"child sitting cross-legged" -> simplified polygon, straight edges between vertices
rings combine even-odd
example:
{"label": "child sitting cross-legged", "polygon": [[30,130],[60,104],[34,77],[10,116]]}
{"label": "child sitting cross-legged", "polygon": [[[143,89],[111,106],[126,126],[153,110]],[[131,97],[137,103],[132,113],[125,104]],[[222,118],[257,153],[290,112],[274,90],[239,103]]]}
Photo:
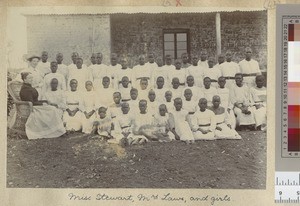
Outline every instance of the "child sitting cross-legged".
{"label": "child sitting cross-legged", "polygon": [[107,115],[107,108],[103,107],[100,107],[98,110],[98,117],[94,122],[91,134],[96,134],[98,135],[105,140],[113,138],[112,133],[112,127],[113,129],[112,123],[113,125],[110,115]]}
{"label": "child sitting cross-legged", "polygon": [[148,104],[146,100],[140,100],[139,103],[139,112],[136,112],[135,117],[133,131],[134,137],[133,135],[133,140],[132,144],[141,144],[149,140],[155,140],[155,139],[152,134],[153,130],[153,124],[152,126],[153,120],[153,115],[148,110]]}
{"label": "child sitting cross-legged", "polygon": [[187,115],[188,117],[188,111],[182,109],[182,99],[180,98],[175,98],[174,101],[174,105],[175,109],[172,111],[170,113],[171,118],[170,119],[172,122],[172,132],[174,133],[175,137],[175,139],[183,141],[189,144],[194,142],[194,137],[188,122],[187,119],[188,121]]}
{"label": "child sitting cross-legged", "polygon": [[[156,129],[153,133],[154,136],[156,136],[158,141],[161,142],[168,142],[174,140],[175,140],[175,136],[172,130],[171,131],[172,126],[172,122],[166,106],[165,104],[161,104],[159,107],[159,113],[154,115],[154,120],[153,124],[156,128]],[[173,127],[174,129],[174,126]]]}
{"label": "child sitting cross-legged", "polygon": [[216,125],[215,136],[217,139],[241,139],[241,137],[233,128],[232,129],[229,121],[229,116],[224,107],[221,107],[220,104],[221,100],[219,96],[217,95],[215,95],[212,100],[213,106],[207,108],[214,112],[216,121]]}

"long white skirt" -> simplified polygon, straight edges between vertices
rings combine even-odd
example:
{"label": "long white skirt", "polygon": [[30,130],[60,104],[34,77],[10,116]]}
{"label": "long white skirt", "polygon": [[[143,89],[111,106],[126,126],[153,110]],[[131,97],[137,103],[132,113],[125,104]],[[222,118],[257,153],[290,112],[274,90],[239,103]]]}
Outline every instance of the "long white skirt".
{"label": "long white skirt", "polygon": [[88,134],[90,134],[92,132],[93,124],[96,118],[96,113],[94,113],[88,120],[83,113],[82,117],[83,115],[82,120],[82,132]]}
{"label": "long white skirt", "polygon": [[228,115],[229,122],[231,126],[232,129],[235,129],[236,128],[236,124],[237,122],[233,109],[232,111],[231,109],[229,113],[226,111]]}
{"label": "long white skirt", "polygon": [[[209,132],[205,134],[204,134],[200,131],[195,131],[197,132],[193,132],[194,138],[196,140],[213,140],[217,139],[215,137],[215,132],[213,131],[214,132]],[[204,126],[200,128],[206,130],[209,129],[210,126]]]}
{"label": "long white skirt", "polygon": [[236,84],[234,79],[227,79],[226,82],[225,87],[229,89],[230,91],[232,87]]}
{"label": "long white skirt", "polygon": [[66,131],[64,127],[58,110],[54,107],[49,105],[44,105],[46,106],[35,106],[33,107],[33,111],[28,118],[28,119],[25,125],[26,130],[26,134],[28,138],[28,139],[49,138],[55,138],[60,136],[64,134]]}
{"label": "long white skirt", "polygon": [[224,123],[216,125],[222,129],[222,131],[216,129],[215,132],[215,137],[218,139],[241,139],[241,137],[235,130],[230,128]]}
{"label": "long white skirt", "polygon": [[234,110],[234,112],[237,116],[236,121],[237,119],[237,125],[241,126],[242,125],[250,125],[255,124],[253,108],[249,107],[248,106],[248,110],[252,113],[247,115],[247,114],[242,113],[242,110],[239,108],[236,107],[232,110]]}
{"label": "long white skirt", "polygon": [[194,136],[189,125],[187,121],[181,121],[183,122],[177,121],[175,124],[175,131],[178,135],[180,138],[180,140],[185,141],[190,140],[194,140]]}
{"label": "long white skirt", "polygon": [[257,110],[254,106],[253,110],[256,127],[257,127],[263,124],[266,124],[266,107],[262,107],[258,109]]}
{"label": "long white skirt", "polygon": [[77,112],[74,117],[69,116],[68,112],[66,110],[63,115],[63,121],[66,125],[66,130],[71,130],[78,131],[82,129],[82,122],[83,118],[85,118],[83,113],[80,111]]}
{"label": "long white skirt", "polygon": [[253,76],[246,76],[248,77],[244,77],[243,80],[243,81],[249,88],[254,87],[255,87],[256,83],[255,85],[255,78],[257,77]]}

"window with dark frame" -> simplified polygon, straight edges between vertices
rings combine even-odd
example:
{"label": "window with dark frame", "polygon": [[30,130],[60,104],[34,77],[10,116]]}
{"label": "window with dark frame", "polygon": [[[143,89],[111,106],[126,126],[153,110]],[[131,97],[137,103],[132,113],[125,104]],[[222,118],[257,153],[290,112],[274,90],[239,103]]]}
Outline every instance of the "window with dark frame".
{"label": "window with dark frame", "polygon": [[164,60],[166,55],[171,55],[172,59],[174,60],[178,58],[181,58],[181,55],[184,53],[188,53],[189,55],[189,30],[187,29],[174,29],[170,30],[164,30],[163,33],[163,37],[164,45],[163,49],[164,55]]}

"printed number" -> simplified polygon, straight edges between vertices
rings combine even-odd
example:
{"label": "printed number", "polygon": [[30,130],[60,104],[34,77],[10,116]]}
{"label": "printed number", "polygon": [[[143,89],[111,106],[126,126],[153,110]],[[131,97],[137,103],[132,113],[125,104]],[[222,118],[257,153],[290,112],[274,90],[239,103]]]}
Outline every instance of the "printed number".
{"label": "printed number", "polygon": [[297,191],[297,195],[299,196],[300,195],[300,191]]}
{"label": "printed number", "polygon": [[279,195],[282,195],[282,191],[279,191]]}

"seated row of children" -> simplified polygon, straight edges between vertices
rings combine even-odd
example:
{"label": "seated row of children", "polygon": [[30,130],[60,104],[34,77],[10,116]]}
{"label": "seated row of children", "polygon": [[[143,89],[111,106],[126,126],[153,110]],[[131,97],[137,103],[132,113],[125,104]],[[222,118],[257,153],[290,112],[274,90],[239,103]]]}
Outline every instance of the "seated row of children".
{"label": "seated row of children", "polygon": [[148,104],[147,100],[139,100],[139,111],[131,111],[130,104],[126,102],[121,103],[121,112],[115,118],[111,118],[108,113],[108,109],[104,107],[100,107],[98,110],[99,118],[93,123],[92,134],[96,134],[112,143],[120,143],[123,145],[140,144],[149,141],[158,141],[165,142],[175,140],[180,140],[188,143],[192,143],[196,140],[234,139],[241,139],[241,137],[231,126],[227,121],[226,112],[224,108],[220,106],[220,97],[217,95],[213,97],[213,106],[208,108],[207,105],[207,101],[205,98],[201,98],[198,104],[199,108],[193,114],[181,108],[184,106],[181,98],[174,98],[174,110],[168,111],[166,104],[160,104],[158,108],[158,112],[153,115],[147,111]]}

